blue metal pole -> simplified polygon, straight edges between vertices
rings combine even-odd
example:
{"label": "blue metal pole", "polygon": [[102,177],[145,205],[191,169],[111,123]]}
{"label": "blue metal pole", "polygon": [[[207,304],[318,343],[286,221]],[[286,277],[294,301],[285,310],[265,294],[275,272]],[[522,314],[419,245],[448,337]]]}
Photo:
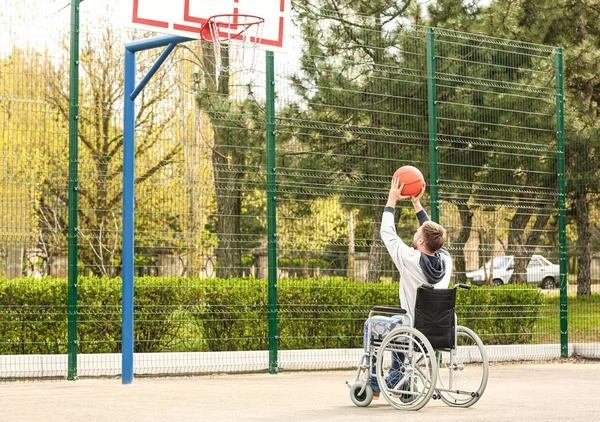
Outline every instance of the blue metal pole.
{"label": "blue metal pole", "polygon": [[135,58],[135,52],[125,48],[124,103],[124,125],[123,142],[124,146],[123,159],[123,208],[122,223],[123,227],[122,238],[122,384],[130,384],[133,380],[134,330],[134,180],[135,158],[135,113],[134,100],[130,97],[135,88],[136,71]]}
{"label": "blue metal pole", "polygon": [[170,43],[148,72],[138,85],[133,91],[131,95],[131,100],[136,100],[137,96],[143,89],[148,82],[160,67],[176,46],[176,43]]}
{"label": "blue metal pole", "polygon": [[[178,43],[189,41],[194,39],[183,37],[166,35],[130,42],[125,45],[124,104],[124,117],[123,140],[124,147],[123,158],[123,210],[122,223],[123,227],[122,238],[122,384],[129,384],[133,382],[134,374],[133,362],[134,358],[134,209],[135,187],[135,99],[172,51]],[[153,66],[136,88],[136,67],[135,52],[156,48],[162,46],[168,46]]]}
{"label": "blue metal pole", "polygon": [[186,37],[167,35],[158,36],[134,41],[125,44],[126,49],[132,52],[136,52],[155,48],[159,47],[166,46],[172,43],[176,44],[189,41],[193,41],[195,39]]}

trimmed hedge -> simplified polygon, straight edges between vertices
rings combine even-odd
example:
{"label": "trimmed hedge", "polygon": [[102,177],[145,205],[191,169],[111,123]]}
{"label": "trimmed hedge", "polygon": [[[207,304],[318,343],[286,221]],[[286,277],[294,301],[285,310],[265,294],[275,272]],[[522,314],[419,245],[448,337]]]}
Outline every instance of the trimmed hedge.
{"label": "trimmed hedge", "polygon": [[534,342],[533,335],[540,316],[541,309],[547,299],[536,286],[526,285],[505,285],[491,288],[481,287],[475,287],[468,291],[460,289],[457,293],[457,307],[456,311],[459,323],[472,329],[477,333],[485,344],[525,344]]}
{"label": "trimmed hedge", "polygon": [[[267,281],[254,279],[206,279],[175,277],[136,277],[135,294],[135,352],[264,350],[268,348]],[[344,348],[361,348],[363,324],[372,305],[398,306],[398,284],[364,283],[339,278],[285,279],[278,281],[279,349]],[[58,354],[67,352],[67,280],[53,278],[8,280],[0,278],[0,354]],[[459,322],[472,328],[481,335],[485,343],[504,344],[528,342],[539,315],[539,306],[544,300],[544,295],[534,288],[505,286],[491,289],[479,288],[459,292],[457,306]],[[96,277],[79,277],[79,353],[120,353],[121,331],[121,280]]]}

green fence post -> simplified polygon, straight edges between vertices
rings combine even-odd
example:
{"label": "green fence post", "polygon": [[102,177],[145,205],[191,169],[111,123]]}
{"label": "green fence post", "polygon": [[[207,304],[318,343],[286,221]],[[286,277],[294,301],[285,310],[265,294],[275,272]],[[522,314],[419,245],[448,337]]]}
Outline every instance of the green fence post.
{"label": "green fence post", "polygon": [[79,16],[80,0],[74,0],[71,4],[70,62],[70,93],[69,124],[69,181],[68,204],[68,336],[68,380],[77,380],[78,328],[78,311],[77,307],[78,293],[78,285],[77,281],[78,273],[78,162],[78,104],[79,92],[78,88],[79,80]]}
{"label": "green fence post", "polygon": [[431,219],[435,222],[439,223],[439,198],[438,185],[439,181],[438,170],[438,148],[436,98],[436,73],[434,43],[434,28],[427,28],[426,35],[427,74],[428,110],[429,155],[430,163],[430,181],[431,213]]}
{"label": "green fence post", "polygon": [[555,51],[556,69],[556,132],[558,156],[558,190],[559,246],[560,282],[560,323],[561,357],[565,358],[568,357],[568,323],[567,300],[567,264],[566,241],[566,213],[565,160],[564,117],[563,63],[562,49],[557,47]]}
{"label": "green fence post", "polygon": [[267,170],[267,204],[268,246],[268,325],[269,347],[269,373],[274,374],[278,373],[278,316],[277,293],[277,265],[276,212],[276,171],[275,148],[275,102],[274,57],[273,52],[266,51],[266,126],[267,156],[266,160]]}

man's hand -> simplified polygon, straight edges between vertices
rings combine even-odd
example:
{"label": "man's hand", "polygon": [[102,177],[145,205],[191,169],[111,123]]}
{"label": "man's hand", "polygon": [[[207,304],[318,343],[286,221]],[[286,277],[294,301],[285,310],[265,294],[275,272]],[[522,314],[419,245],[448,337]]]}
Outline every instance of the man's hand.
{"label": "man's hand", "polygon": [[411,201],[414,207],[416,213],[420,212],[423,208],[420,203],[420,199],[423,195],[425,192],[426,188],[426,184],[424,183],[422,188],[419,194],[416,196],[411,197]]}
{"label": "man's hand", "polygon": [[404,186],[404,182],[399,186],[399,178],[393,178],[391,186],[388,197],[388,202],[385,206],[395,208],[397,201],[404,199],[409,198],[409,196],[405,196],[401,193]]}

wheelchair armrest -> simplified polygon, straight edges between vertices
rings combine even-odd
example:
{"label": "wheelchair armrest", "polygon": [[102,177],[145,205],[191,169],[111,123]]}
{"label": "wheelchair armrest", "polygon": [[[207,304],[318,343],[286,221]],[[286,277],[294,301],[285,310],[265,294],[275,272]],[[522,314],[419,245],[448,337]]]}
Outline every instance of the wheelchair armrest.
{"label": "wheelchair armrest", "polygon": [[408,312],[404,309],[400,308],[388,307],[379,306],[375,306],[370,310],[373,312],[381,312],[393,314],[405,314]]}

